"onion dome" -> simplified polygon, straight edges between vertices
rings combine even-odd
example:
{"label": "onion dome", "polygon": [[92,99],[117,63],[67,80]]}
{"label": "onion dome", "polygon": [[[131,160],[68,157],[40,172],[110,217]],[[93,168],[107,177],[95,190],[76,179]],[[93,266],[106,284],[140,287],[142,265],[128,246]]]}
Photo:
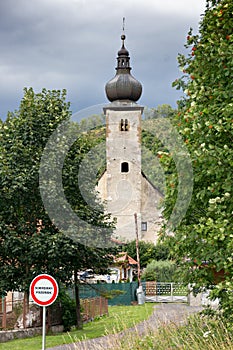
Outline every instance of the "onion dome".
{"label": "onion dome", "polygon": [[112,102],[118,100],[128,100],[136,102],[140,98],[142,91],[142,87],[141,83],[132,76],[130,72],[131,71],[130,62],[129,51],[125,48],[124,43],[126,36],[124,34],[121,36],[122,42],[122,46],[118,53],[117,62],[116,73],[115,77],[108,82],[105,87],[106,94],[108,99]]}

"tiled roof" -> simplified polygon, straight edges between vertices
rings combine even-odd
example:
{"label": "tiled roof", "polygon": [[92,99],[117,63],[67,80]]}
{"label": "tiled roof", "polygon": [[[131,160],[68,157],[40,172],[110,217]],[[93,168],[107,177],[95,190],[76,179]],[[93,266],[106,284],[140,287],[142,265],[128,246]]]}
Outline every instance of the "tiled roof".
{"label": "tiled roof", "polygon": [[126,253],[128,252],[123,252],[119,253],[118,257],[115,258],[115,262],[120,263],[129,263],[131,265],[137,265],[137,261],[136,261],[131,257]]}

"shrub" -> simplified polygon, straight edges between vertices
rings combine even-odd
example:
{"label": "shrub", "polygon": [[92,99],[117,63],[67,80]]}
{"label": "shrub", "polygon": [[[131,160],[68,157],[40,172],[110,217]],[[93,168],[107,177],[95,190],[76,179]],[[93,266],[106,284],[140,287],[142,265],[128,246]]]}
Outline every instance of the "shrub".
{"label": "shrub", "polygon": [[173,282],[178,281],[178,276],[177,278],[176,273],[178,269],[175,263],[171,261],[167,260],[163,261],[159,261],[153,260],[152,262],[148,264],[143,274],[142,275],[142,279],[149,281],[169,282]]}
{"label": "shrub", "polygon": [[61,304],[62,310],[62,323],[64,327],[64,331],[68,331],[72,328],[71,327],[76,325],[77,324],[76,307],[75,301],[63,290],[61,290],[59,294],[59,297],[58,302],[62,303]]}

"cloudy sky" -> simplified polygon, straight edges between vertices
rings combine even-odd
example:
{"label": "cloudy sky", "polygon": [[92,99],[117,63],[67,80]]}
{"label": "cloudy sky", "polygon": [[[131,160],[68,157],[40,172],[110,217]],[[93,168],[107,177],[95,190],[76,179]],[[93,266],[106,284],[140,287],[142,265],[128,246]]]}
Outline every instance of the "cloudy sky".
{"label": "cloudy sky", "polygon": [[68,99],[71,103],[71,109],[74,113],[84,108],[97,104],[107,102],[104,90],[105,83],[115,75],[116,55],[121,46],[122,17],[126,18],[125,30],[126,36],[125,44],[130,53],[132,70],[132,74],[143,84],[143,95],[138,103],[151,107],[166,103],[176,106],[176,101],[182,93],[172,88],[171,84],[180,74],[176,59],[178,52],[184,52],[184,45],[189,28],[193,27],[197,33],[198,24],[205,9],[206,0],[30,0],[1,0],[0,5],[0,41],[1,45],[0,62],[0,118],[5,119],[8,110],[13,111],[18,108],[23,94],[23,88],[31,86],[38,93],[42,88],[53,89],[67,89]]}

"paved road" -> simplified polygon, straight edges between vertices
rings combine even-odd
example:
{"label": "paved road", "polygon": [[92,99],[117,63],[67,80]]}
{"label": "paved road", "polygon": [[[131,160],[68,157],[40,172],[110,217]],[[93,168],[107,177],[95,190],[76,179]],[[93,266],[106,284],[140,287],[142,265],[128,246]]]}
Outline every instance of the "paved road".
{"label": "paved road", "polygon": [[150,318],[146,321],[140,323],[135,327],[115,335],[111,335],[94,339],[81,341],[73,344],[62,345],[47,349],[48,350],[105,350],[112,349],[116,344],[117,338],[121,337],[128,332],[134,332],[138,334],[143,334],[146,330],[151,329],[158,328],[159,325],[170,322],[178,324],[185,322],[187,316],[193,313],[200,311],[202,309],[199,307],[192,307],[185,304],[174,304],[169,303],[165,304],[159,304],[155,306],[155,310]]}

